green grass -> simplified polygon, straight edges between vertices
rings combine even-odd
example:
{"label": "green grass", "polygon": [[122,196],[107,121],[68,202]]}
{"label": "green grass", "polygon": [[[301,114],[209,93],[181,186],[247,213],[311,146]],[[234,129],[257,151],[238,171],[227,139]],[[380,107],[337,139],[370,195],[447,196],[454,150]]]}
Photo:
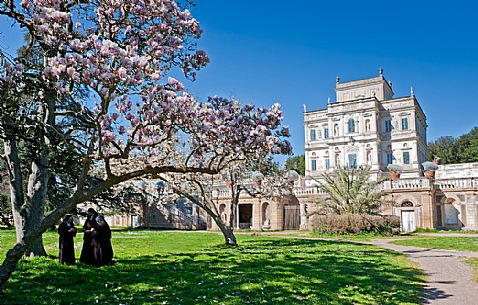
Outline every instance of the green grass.
{"label": "green grass", "polygon": [[[58,264],[56,259],[40,258],[22,261],[0,297],[2,304],[234,304],[418,304],[424,278],[421,272],[403,256],[394,252],[371,246],[335,241],[322,241],[298,239],[286,239],[262,236],[238,236],[240,246],[236,248],[224,248],[222,236],[210,233],[143,231],[122,231],[113,233],[113,244],[116,264],[97,268],[82,265],[66,266]],[[11,246],[14,240],[14,231],[0,230],[0,251],[4,256],[6,244]],[[57,235],[52,232],[45,234],[45,243],[50,254],[56,255]],[[81,247],[81,236],[77,236],[77,248]]]}
{"label": "green grass", "polygon": [[453,237],[424,237],[393,241],[392,243],[399,245],[420,247],[424,248],[445,249],[460,250],[478,251],[478,238],[472,237]]}
{"label": "green grass", "polygon": [[317,238],[326,238],[342,240],[369,241],[373,239],[379,239],[402,238],[407,238],[411,237],[415,238],[417,237],[409,233],[400,233],[393,235],[386,235],[370,233],[358,234],[347,234],[343,235],[339,234],[321,234],[313,232],[310,232],[308,237]]}

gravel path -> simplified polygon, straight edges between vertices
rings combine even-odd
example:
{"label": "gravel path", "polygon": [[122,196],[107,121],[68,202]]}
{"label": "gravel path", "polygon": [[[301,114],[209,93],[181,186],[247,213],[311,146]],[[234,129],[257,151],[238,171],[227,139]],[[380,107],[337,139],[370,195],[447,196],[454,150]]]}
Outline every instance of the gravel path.
{"label": "gravel path", "polygon": [[424,299],[421,304],[430,304],[469,305],[478,305],[478,286],[474,279],[474,271],[472,267],[465,263],[465,259],[478,257],[478,252],[435,249],[422,248],[389,244],[395,239],[376,239],[371,242],[373,245],[392,250],[405,254],[413,261],[417,262],[424,271],[427,276]]}

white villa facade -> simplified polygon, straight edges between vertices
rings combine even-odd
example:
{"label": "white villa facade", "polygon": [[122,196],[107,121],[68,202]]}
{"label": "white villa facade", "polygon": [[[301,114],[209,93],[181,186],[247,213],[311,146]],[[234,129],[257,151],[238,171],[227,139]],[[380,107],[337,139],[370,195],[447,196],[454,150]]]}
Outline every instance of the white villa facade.
{"label": "white villa facade", "polygon": [[[380,69],[380,76],[373,78],[341,83],[337,77],[336,90],[336,102],[331,103],[330,98],[326,109],[304,112],[306,176],[319,177],[325,171],[330,171],[339,166],[370,166],[373,174],[377,175],[387,171],[387,164],[400,164],[403,170],[402,177],[407,178],[420,177],[420,164],[426,160],[426,117],[411,89],[410,96],[395,98],[391,85],[383,76]],[[309,180],[309,184],[314,182]]]}

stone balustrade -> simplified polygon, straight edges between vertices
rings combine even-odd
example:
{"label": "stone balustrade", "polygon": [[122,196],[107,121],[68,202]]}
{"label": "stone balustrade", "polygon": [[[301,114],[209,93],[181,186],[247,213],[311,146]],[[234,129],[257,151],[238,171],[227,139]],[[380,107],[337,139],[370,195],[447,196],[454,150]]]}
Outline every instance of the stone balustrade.
{"label": "stone balustrade", "polygon": [[474,188],[478,188],[478,179],[472,178],[456,178],[454,179],[440,179],[435,181],[435,186],[440,188],[441,189],[463,189]]}
{"label": "stone balustrade", "polygon": [[306,187],[295,187],[293,190],[293,194],[296,196],[317,195],[327,194],[324,191],[319,188],[315,186],[308,186]]}
{"label": "stone balustrade", "polygon": [[426,178],[411,178],[409,179],[401,179],[389,181],[384,181],[382,185],[384,191],[401,189],[399,190],[412,189],[426,189],[431,187],[430,180]]}

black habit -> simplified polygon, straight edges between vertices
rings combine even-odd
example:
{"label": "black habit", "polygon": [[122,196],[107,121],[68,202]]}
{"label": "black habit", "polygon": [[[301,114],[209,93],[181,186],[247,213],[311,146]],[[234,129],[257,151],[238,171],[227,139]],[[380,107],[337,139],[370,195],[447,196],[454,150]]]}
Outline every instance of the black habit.
{"label": "black habit", "polygon": [[[59,241],[59,262],[67,264],[75,264],[74,241],[74,236],[76,236],[76,229],[73,223],[68,223],[64,221],[60,225],[58,230],[59,236],[60,234]],[[75,229],[73,230],[70,233],[70,229]]]}
{"label": "black habit", "polygon": [[108,224],[105,222],[103,226],[98,225],[93,234],[94,254],[95,263],[93,264],[99,266],[109,264],[112,262],[113,255],[113,251],[111,243],[111,230]]}
{"label": "black habit", "polygon": [[97,215],[88,216],[83,227],[83,233],[84,231],[83,240],[83,244],[81,253],[80,258],[80,262],[87,264],[94,264],[95,260],[94,257],[93,234],[91,229],[96,229],[97,227],[96,219]]}

